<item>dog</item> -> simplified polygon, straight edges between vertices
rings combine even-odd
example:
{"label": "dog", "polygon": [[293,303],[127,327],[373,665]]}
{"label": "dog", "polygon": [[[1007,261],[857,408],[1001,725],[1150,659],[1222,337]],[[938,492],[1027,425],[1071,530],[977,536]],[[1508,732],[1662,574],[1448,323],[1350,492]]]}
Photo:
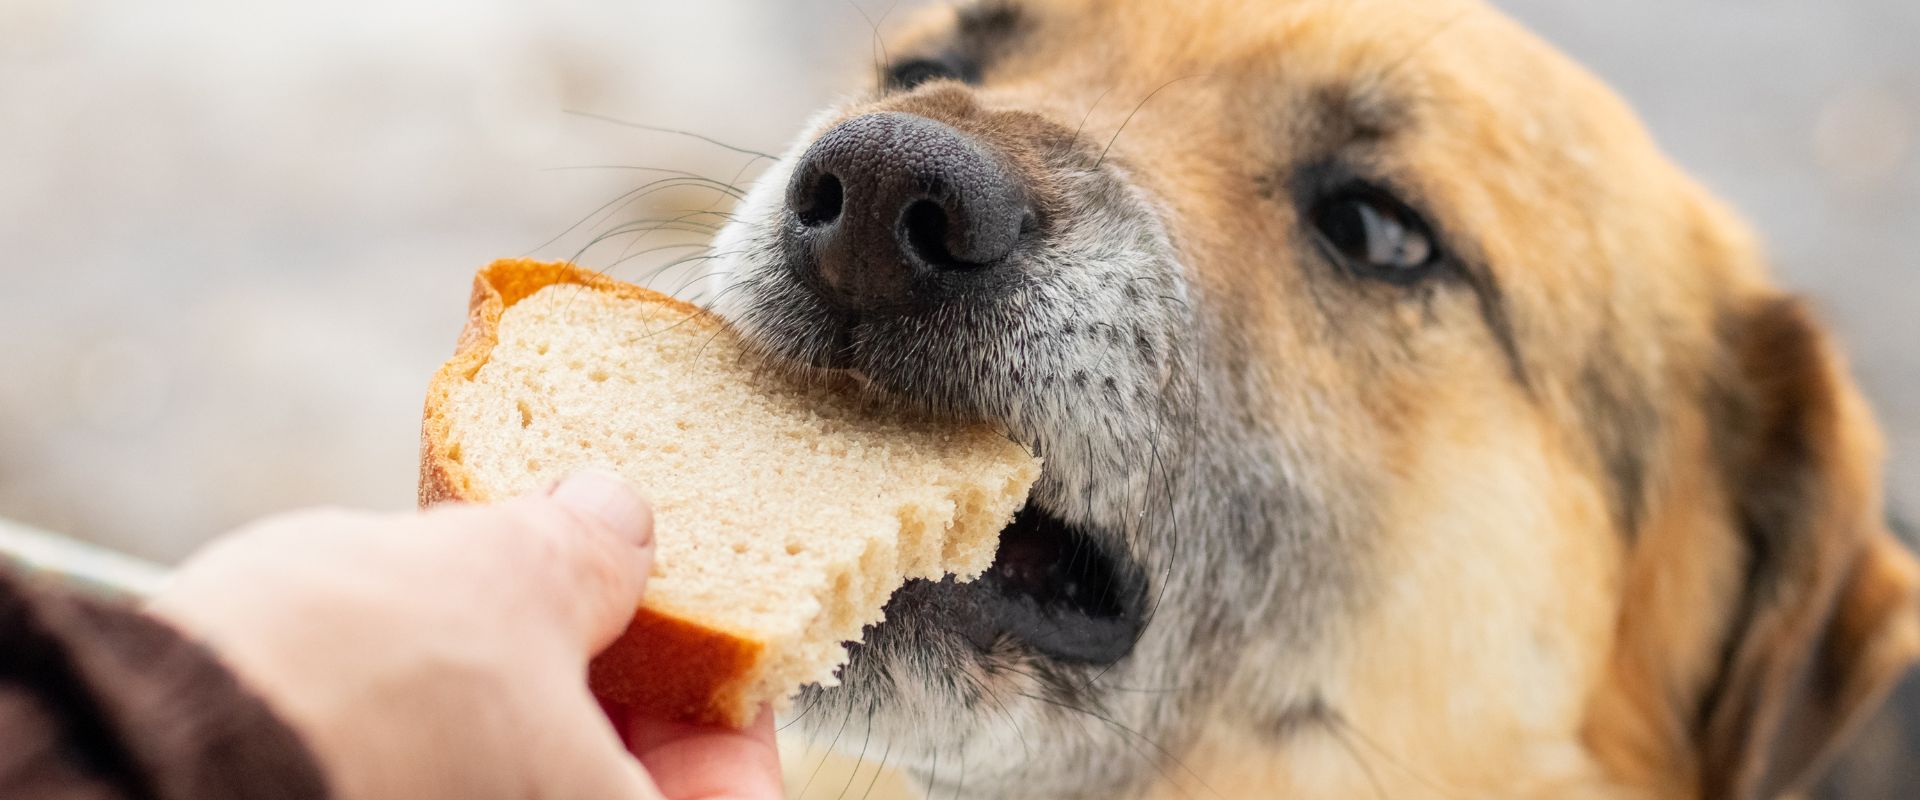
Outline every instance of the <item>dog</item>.
{"label": "dog", "polygon": [[932,9],[892,39],[874,86],[819,115],[737,206],[714,248],[727,256],[714,304],[762,352],[800,369],[843,370],[880,395],[931,413],[990,420],[1044,459],[1044,475],[980,581],[909,584],[855,649],[838,685],[808,690],[794,715],[819,738],[905,768],[937,796],[1008,798],[1319,797],[1766,798],[1803,788],[1920,652],[1919,570],[1882,521],[1880,435],[1840,353],[1807,306],[1771,282],[1759,246],[1736,216],[1667,161],[1624,104],[1595,79],[1480,0],[1017,0]]}

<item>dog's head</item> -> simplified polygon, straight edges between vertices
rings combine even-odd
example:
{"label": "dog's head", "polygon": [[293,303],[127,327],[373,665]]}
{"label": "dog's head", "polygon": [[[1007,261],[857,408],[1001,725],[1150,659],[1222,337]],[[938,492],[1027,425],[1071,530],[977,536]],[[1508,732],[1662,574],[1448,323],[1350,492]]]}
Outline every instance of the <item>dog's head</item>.
{"label": "dog's head", "polygon": [[834,686],[808,695],[801,716],[822,736],[911,768],[938,790],[994,795],[1467,796],[1640,792],[1657,796],[1759,797],[1797,782],[1904,666],[1914,650],[1913,567],[1881,525],[1877,433],[1842,364],[1807,312],[1772,287],[1742,226],[1665,160],[1620,102],[1587,74],[1478,1],[1031,0],[936,10],[887,47],[881,84],[821,116],[751,193],[716,245],[732,265],[718,303],[761,348],[785,360],[856,373],[879,392],[938,412],[994,420],[1045,458],[1045,474],[983,581],[908,586]]}

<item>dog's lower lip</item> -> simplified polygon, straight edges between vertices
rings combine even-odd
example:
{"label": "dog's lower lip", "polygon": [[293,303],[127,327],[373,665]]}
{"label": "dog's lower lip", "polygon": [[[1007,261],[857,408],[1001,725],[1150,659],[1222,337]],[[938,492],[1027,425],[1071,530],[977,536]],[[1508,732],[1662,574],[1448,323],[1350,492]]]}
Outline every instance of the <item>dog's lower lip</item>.
{"label": "dog's lower lip", "polygon": [[813,360],[811,366],[822,369],[849,371],[854,357],[853,333],[858,321],[857,316],[849,316],[836,322],[832,336],[823,349]]}
{"label": "dog's lower lip", "polygon": [[887,614],[914,614],[919,620],[962,635],[984,654],[1010,642],[1061,663],[1104,665],[1116,662],[1130,653],[1145,623],[1145,580],[1143,570],[1129,558],[1117,555],[1084,531],[1031,504],[1020,511],[1003,533],[994,564],[975,582],[961,584],[948,579],[937,582],[916,582],[898,593]]}

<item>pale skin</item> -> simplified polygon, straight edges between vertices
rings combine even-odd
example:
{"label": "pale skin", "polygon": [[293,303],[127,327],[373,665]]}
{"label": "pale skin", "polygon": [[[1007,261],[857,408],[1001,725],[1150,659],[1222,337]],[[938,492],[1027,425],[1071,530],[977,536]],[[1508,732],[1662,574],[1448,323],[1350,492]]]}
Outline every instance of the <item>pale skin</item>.
{"label": "pale skin", "polygon": [[149,609],[211,647],[305,739],[328,774],[335,796],[352,800],[490,798],[777,798],[783,795],[770,713],[741,731],[640,719],[612,720],[585,689],[587,660],[619,635],[642,597],[653,556],[651,514],[641,497],[617,478],[589,472],[548,490],[490,506],[449,506],[415,514],[380,515],[341,511],[308,511],[272,518],[228,535],[187,561]]}

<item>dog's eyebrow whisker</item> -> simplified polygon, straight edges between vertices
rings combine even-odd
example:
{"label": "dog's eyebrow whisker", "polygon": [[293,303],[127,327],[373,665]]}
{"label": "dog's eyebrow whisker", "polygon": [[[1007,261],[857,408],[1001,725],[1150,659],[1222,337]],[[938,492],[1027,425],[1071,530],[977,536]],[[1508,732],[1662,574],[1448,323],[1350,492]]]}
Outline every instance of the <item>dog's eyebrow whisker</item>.
{"label": "dog's eyebrow whisker", "polygon": [[1110,85],[1100,93],[1089,107],[1073,134],[1073,140],[1077,141],[1083,132],[1088,121],[1104,99],[1116,86]]}
{"label": "dog's eyebrow whisker", "polygon": [[1096,170],[1104,161],[1105,157],[1126,127],[1140,110],[1155,96],[1173,84],[1195,78],[1208,77],[1208,74],[1196,74],[1175,78],[1161,85],[1141,99],[1123,120],[1099,155],[1094,164]]}
{"label": "dog's eyebrow whisker", "polygon": [[1399,59],[1387,65],[1377,73],[1379,81],[1387,79],[1413,61],[1416,56],[1426,48],[1430,46],[1468,17],[1480,10],[1468,6],[1440,22],[1414,46],[1405,50]]}
{"label": "dog's eyebrow whisker", "polygon": [[706,135],[684,130],[646,124],[623,119],[600,113],[566,108],[563,113],[637,130],[683,136],[694,139],[735,152],[771,160],[777,160],[776,156],[762,151],[733,145]]}
{"label": "dog's eyebrow whisker", "polygon": [[886,66],[891,59],[880,31],[880,24],[897,8],[898,0],[890,4],[877,20],[869,15],[855,0],[844,0],[845,4],[854,10],[866,23],[870,31],[870,56],[874,58],[875,85],[884,89],[886,81]]}

